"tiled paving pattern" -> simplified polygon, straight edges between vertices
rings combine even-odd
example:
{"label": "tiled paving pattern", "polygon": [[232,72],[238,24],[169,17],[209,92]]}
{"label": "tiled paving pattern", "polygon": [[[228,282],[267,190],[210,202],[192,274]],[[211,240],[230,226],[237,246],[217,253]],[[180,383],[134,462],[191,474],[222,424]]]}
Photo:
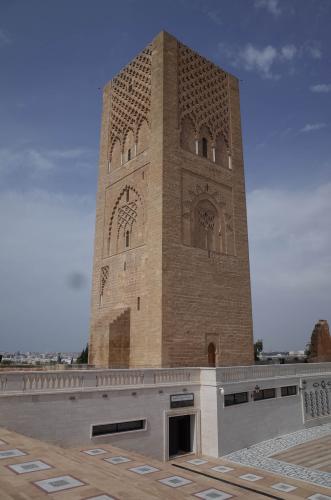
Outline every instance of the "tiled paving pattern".
{"label": "tiled paving pattern", "polygon": [[308,500],[331,500],[331,496],[327,496],[322,494],[315,494],[313,495],[309,497],[308,496]]}
{"label": "tiled paving pattern", "polygon": [[[0,462],[0,500],[7,500],[126,500],[172,500],[201,498],[205,500],[225,500],[229,498],[239,498],[247,500],[257,500],[271,498],[292,500],[313,498],[315,500],[331,500],[330,490],[294,479],[288,479],[254,468],[231,463],[225,460],[208,457],[182,457],[170,462],[162,463],[154,459],[144,457],[136,453],[121,450],[108,444],[99,448],[106,453],[89,454],[83,452],[98,449],[95,448],[64,449],[4,430],[0,428],[0,438],[7,443],[1,447],[1,451],[16,450],[24,451],[26,456],[7,456]],[[51,469],[32,469],[28,472],[19,474],[8,466],[26,466],[28,462],[36,464],[40,462],[50,465]],[[262,479],[252,482],[239,478],[248,474],[264,477]],[[292,491],[274,487],[280,484],[291,487]]]}
{"label": "tiled paving pattern", "polygon": [[209,489],[195,494],[196,497],[206,500],[224,500],[232,498],[232,495],[230,495],[219,490],[215,489]]}
{"label": "tiled paving pattern", "polygon": [[111,496],[104,494],[101,495],[90,497],[84,500],[118,500],[114,498],[116,497],[111,497]]}
{"label": "tiled paving pattern", "polygon": [[22,456],[26,455],[26,453],[18,449],[9,449],[11,450],[0,451],[0,459],[5,459],[9,458]]}
{"label": "tiled paving pattern", "polygon": [[331,435],[296,446],[279,454],[273,455],[275,459],[309,468],[315,470],[322,470],[320,471],[331,473]]}
{"label": "tiled paving pattern", "polygon": [[220,465],[218,466],[212,467],[211,469],[217,472],[224,473],[226,473],[230,471],[232,471],[235,469],[225,466]]}
{"label": "tiled paving pattern", "polygon": [[303,480],[314,484],[331,488],[331,473],[299,465],[293,464],[274,458],[273,457],[293,447],[309,442],[314,445],[313,440],[329,439],[331,435],[331,424],[325,424],[325,425],[303,430],[271,440],[265,441],[256,445],[232,453],[222,458],[239,464],[258,468],[289,477]]}
{"label": "tiled paving pattern", "polygon": [[293,491],[297,489],[296,487],[285,483],[278,483],[271,486],[274,490],[285,492],[289,492]]}
{"label": "tiled paving pattern", "polygon": [[208,462],[207,461],[207,460],[200,459],[196,458],[198,459],[193,459],[186,461],[189,463],[195,465],[201,465]]}
{"label": "tiled paving pattern", "polygon": [[112,457],[104,459],[104,461],[108,462],[114,465],[120,464],[123,463],[129,462],[132,460],[127,457],[121,456],[116,456]]}
{"label": "tiled paving pattern", "polygon": [[133,472],[141,475],[148,474],[159,471],[160,469],[147,465],[145,465],[136,467],[128,469]]}
{"label": "tiled paving pattern", "polygon": [[8,468],[19,474],[29,473],[37,471],[46,470],[51,468],[51,466],[44,462],[39,460],[35,460],[37,461],[26,462],[18,464],[8,465]]}
{"label": "tiled paving pattern", "polygon": [[169,477],[159,480],[159,482],[167,486],[174,488],[176,488],[184,486],[192,482],[190,480],[180,476],[172,476],[170,477]]}
{"label": "tiled paving pattern", "polygon": [[263,479],[263,477],[253,474],[251,474],[249,473],[244,475],[238,476],[242,479],[253,482],[258,481],[262,479]]}
{"label": "tiled paving pattern", "polygon": [[89,455],[93,456],[107,453],[107,451],[103,449],[99,448],[97,448],[95,449],[83,450],[82,452]]}
{"label": "tiled paving pattern", "polygon": [[110,497],[109,495],[103,494],[101,495],[90,497],[84,500],[116,500],[115,497]]}
{"label": "tiled paving pattern", "polygon": [[84,483],[72,477],[73,476],[61,476],[34,482],[33,484],[37,485],[41,489],[48,493],[53,493],[74,488],[85,485]]}

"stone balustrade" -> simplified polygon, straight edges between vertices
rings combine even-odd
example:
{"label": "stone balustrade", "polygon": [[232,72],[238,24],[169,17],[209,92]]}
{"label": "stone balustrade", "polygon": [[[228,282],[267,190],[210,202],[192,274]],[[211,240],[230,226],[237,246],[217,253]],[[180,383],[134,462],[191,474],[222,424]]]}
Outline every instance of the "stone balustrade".
{"label": "stone balustrade", "polygon": [[200,368],[176,368],[174,369],[129,369],[87,370],[72,370],[68,372],[48,371],[50,372],[31,371],[21,372],[4,372],[0,373],[0,394],[12,394],[40,392],[67,391],[71,391],[106,388],[132,386],[171,385],[196,383],[200,383]]}
{"label": "stone balustrade", "polygon": [[300,377],[318,375],[323,373],[331,375],[331,363],[315,363],[311,364],[300,363],[289,365],[261,365],[230,367],[210,368],[129,369],[112,369],[98,370],[94,369],[84,370],[71,370],[67,372],[52,371],[44,372],[36,371],[0,372],[0,395],[68,391],[131,387],[195,384],[205,383],[216,384],[282,377]]}
{"label": "stone balustrade", "polygon": [[220,383],[245,381],[258,379],[282,377],[308,376],[317,375],[323,373],[329,373],[331,376],[331,363],[324,362],[326,363],[312,363],[282,364],[244,366],[232,367],[222,367],[216,369],[216,380]]}

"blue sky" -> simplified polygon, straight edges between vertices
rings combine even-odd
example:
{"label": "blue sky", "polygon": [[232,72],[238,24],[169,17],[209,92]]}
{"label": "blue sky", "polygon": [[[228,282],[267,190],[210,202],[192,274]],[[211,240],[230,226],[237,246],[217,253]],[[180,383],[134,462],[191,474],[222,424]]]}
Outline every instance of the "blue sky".
{"label": "blue sky", "polygon": [[331,320],[331,217],[331,154],[330,150],[331,78],[331,0],[124,0],[120,2],[83,0],[0,0],[0,231],[2,236],[0,250],[0,350],[80,350],[88,338],[91,272],[102,86],[163,29],[241,79],[241,103],[247,195],[255,338],[263,338],[266,349],[303,349],[316,320],[322,318]]}

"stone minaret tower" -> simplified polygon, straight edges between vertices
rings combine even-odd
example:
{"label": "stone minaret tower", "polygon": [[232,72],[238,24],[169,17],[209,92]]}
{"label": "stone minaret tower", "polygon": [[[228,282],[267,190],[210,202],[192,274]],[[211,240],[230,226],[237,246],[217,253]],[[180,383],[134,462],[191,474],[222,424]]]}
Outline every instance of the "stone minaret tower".
{"label": "stone minaret tower", "polygon": [[92,292],[92,308],[89,362],[99,367],[150,367],[247,365],[253,363],[252,319],[245,192],[239,100],[238,80],[178,41],[163,31],[141,53],[107,84],[104,90]]}

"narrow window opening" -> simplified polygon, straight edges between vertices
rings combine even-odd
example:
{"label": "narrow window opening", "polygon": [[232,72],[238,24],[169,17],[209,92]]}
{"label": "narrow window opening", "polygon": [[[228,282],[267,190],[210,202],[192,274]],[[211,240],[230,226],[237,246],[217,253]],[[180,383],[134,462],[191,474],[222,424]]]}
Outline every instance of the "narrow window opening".
{"label": "narrow window opening", "polygon": [[248,401],[248,393],[246,392],[242,392],[240,393],[226,394],[224,397],[224,406],[230,406],[238,404],[247,403]]}
{"label": "narrow window opening", "polygon": [[130,244],[130,232],[128,231],[126,231],[125,240],[126,248],[128,248]]}
{"label": "narrow window opening", "polygon": [[208,366],[211,367],[215,367],[216,365],[216,351],[215,344],[211,342],[208,346]]}
{"label": "narrow window opening", "polygon": [[135,420],[137,421],[120,422],[116,423],[100,424],[92,426],[92,437],[100,436],[110,434],[140,430],[144,430],[146,427],[146,420]]}
{"label": "narrow window opening", "polygon": [[206,158],[207,158],[208,154],[208,142],[206,138],[202,138],[202,156]]}
{"label": "narrow window opening", "polygon": [[129,162],[131,159],[131,149],[128,149],[127,158]]}
{"label": "narrow window opening", "polygon": [[142,178],[144,181],[145,175],[144,170],[142,173]]}
{"label": "narrow window opening", "polygon": [[284,386],[286,387],[281,387],[281,396],[283,397],[295,395],[297,394],[297,386]]}
{"label": "narrow window opening", "polygon": [[124,270],[125,272],[127,267],[126,262],[124,262]]}
{"label": "narrow window opening", "polygon": [[140,297],[137,297],[137,309],[139,312],[140,308]]}
{"label": "narrow window opening", "polygon": [[129,189],[127,189],[126,194],[126,200],[128,203],[129,199]]}

